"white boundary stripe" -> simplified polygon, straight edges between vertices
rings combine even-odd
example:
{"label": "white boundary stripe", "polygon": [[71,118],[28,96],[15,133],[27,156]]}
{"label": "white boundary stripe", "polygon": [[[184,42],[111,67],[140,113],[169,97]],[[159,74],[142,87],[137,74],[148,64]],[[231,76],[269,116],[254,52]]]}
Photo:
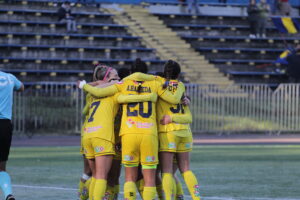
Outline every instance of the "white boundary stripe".
{"label": "white boundary stripe", "polygon": [[[213,200],[300,200],[300,199],[288,198],[280,198],[256,197],[240,197],[236,198],[228,197],[202,197],[202,199]],[[78,190],[74,188],[56,187],[46,186],[22,185],[15,185],[14,183],[13,187],[19,188],[23,188],[40,189],[48,189],[55,190],[72,191],[76,191]],[[186,198],[191,199],[190,196],[186,195],[184,195]],[[120,192],[120,194],[123,194],[123,192]]]}
{"label": "white boundary stripe", "polygon": [[22,185],[15,185],[15,184],[11,186],[19,188],[24,188],[39,189],[48,189],[57,190],[72,191],[77,191],[77,189],[71,188],[58,187],[44,186],[38,186]]}

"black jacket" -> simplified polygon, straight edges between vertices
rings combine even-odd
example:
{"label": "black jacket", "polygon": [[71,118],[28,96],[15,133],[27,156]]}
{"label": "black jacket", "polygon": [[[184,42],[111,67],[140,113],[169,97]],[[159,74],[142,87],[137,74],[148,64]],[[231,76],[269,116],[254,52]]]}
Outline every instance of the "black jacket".
{"label": "black jacket", "polygon": [[68,11],[64,8],[62,7],[61,6],[57,12],[58,17],[58,21],[63,20],[61,19],[66,19],[66,17],[67,19],[66,14],[70,14],[68,15],[72,18],[74,18],[74,16],[72,16],[71,9],[68,10]]}

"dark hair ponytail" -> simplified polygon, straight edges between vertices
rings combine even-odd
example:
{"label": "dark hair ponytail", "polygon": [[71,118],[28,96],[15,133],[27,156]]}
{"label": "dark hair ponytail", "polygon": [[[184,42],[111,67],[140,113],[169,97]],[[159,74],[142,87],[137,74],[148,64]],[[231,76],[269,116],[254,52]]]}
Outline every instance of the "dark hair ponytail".
{"label": "dark hair ponytail", "polygon": [[175,61],[171,60],[169,60],[165,63],[164,68],[164,77],[166,80],[164,84],[163,85],[164,90],[169,84],[169,80],[174,79],[178,79],[179,76],[181,72],[181,68],[179,64]]}
{"label": "dark hair ponytail", "polygon": [[132,65],[131,68],[131,73],[139,72],[146,73],[148,72],[148,67],[146,63],[139,58],[138,57]]}

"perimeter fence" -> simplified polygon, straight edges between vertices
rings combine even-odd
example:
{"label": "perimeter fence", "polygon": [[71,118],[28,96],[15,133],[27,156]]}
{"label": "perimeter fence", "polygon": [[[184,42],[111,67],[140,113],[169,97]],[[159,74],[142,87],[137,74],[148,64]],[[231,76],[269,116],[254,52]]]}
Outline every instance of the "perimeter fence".
{"label": "perimeter fence", "polygon": [[[220,134],[238,132],[266,132],[270,133],[293,132],[300,132],[300,84],[281,84],[275,89],[271,89],[268,85],[260,84],[236,84],[225,87],[224,86],[210,85],[187,84],[187,93],[192,99],[190,107],[193,114],[193,122],[191,126],[194,133],[215,133]],[[27,89],[22,93],[16,92],[14,98],[14,114],[13,121],[16,134],[21,134],[31,135],[38,134],[79,134],[82,122],[81,111],[84,105],[84,96],[83,92],[77,89],[74,83],[63,83],[44,82],[40,83],[34,83],[27,85]]]}

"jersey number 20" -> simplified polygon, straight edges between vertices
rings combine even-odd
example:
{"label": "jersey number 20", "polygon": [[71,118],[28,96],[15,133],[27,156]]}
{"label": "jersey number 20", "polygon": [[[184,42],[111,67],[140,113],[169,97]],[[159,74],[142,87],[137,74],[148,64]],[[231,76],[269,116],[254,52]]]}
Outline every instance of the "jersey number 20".
{"label": "jersey number 20", "polygon": [[[140,116],[144,118],[149,118],[152,114],[152,102],[142,102],[138,103],[131,103],[127,104],[127,116],[135,116],[135,117],[139,115]],[[148,104],[148,108],[147,112],[144,112],[144,105],[145,105]],[[134,109],[137,105],[138,107],[138,109]]]}

